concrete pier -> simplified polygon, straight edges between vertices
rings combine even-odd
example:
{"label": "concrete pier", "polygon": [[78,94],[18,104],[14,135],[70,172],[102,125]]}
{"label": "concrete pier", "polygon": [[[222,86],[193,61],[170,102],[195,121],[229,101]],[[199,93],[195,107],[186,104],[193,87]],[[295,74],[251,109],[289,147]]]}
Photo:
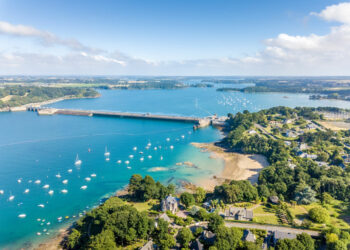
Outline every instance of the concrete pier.
{"label": "concrete pier", "polygon": [[36,112],[40,115],[54,115],[58,114],[63,115],[89,116],[98,116],[115,117],[122,118],[145,119],[159,120],[170,121],[174,121],[181,122],[194,123],[194,129],[205,127],[210,125],[214,125],[220,118],[222,121],[223,117],[219,118],[215,116],[211,116],[203,118],[197,117],[174,116],[168,115],[161,115],[146,113],[138,113],[120,112],[106,111],[86,110],[64,109],[49,108],[37,107],[30,107],[26,110]]}

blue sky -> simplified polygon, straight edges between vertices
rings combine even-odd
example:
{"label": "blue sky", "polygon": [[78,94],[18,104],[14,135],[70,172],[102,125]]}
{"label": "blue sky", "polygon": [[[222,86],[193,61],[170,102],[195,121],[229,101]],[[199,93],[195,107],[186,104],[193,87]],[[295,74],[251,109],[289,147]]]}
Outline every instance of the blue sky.
{"label": "blue sky", "polygon": [[[346,40],[347,29],[341,32],[341,48],[337,44],[338,51],[331,50],[321,57],[319,52],[330,48],[335,42],[329,37],[335,27],[350,26],[345,16],[350,13],[350,4],[343,1],[309,0],[305,1],[249,0],[222,1],[218,0],[172,0],[153,1],[145,0],[86,1],[45,0],[0,0],[0,20],[3,24],[3,31],[0,25],[0,74],[132,74],[187,75],[197,74],[240,75],[244,74],[253,75],[269,74],[274,75],[315,75],[320,74],[341,75],[347,73],[344,64],[348,66],[349,60],[333,57],[347,49]],[[308,55],[315,52],[314,48],[306,52],[307,65],[299,66],[305,51],[295,51],[297,46],[317,42],[317,54]],[[95,51],[72,48],[67,42],[72,40]],[[319,14],[329,6],[333,6],[335,10],[322,16]],[[276,50],[281,57],[281,48],[284,56],[288,52],[288,57],[276,59]],[[337,65],[324,65],[330,61],[339,61]],[[288,34],[287,39],[279,38],[280,34]],[[30,29],[34,33],[22,32],[24,28]],[[293,48],[288,47],[291,40],[295,43]],[[49,43],[45,34],[50,34]],[[271,56],[271,47],[275,54]],[[332,56],[326,60],[324,56]],[[313,34],[319,37],[314,39]],[[268,39],[273,39],[267,44]]]}

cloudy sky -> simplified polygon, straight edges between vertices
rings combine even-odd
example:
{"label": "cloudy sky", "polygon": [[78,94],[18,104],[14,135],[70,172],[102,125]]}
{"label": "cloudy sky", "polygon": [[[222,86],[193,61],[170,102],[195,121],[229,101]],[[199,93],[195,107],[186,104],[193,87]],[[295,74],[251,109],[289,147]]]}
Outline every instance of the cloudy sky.
{"label": "cloudy sky", "polygon": [[237,0],[233,1],[215,0],[101,0],[97,1],[81,0],[0,0],[0,75],[20,74],[43,75],[279,75],[350,75],[350,2],[325,0],[296,0],[292,1],[270,0]]}

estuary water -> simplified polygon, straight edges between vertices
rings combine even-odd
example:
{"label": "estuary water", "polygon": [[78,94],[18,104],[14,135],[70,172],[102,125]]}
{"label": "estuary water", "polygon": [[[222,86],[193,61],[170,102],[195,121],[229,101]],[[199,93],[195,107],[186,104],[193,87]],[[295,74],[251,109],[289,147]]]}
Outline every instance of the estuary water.
{"label": "estuary water", "polygon": [[[17,249],[23,247],[27,248],[55,234],[62,225],[72,222],[92,207],[99,204],[100,200],[112,194],[125,186],[133,173],[148,174],[161,182],[178,184],[182,181],[195,182],[201,178],[209,177],[222,170],[223,162],[210,158],[208,153],[204,153],[190,145],[191,142],[211,142],[221,138],[220,132],[210,127],[194,131],[191,124],[174,122],[96,117],[62,116],[39,116],[32,112],[21,112],[17,113],[0,113],[0,191],[0,231],[0,248]],[[68,100],[52,104],[51,107],[137,112],[193,116],[205,116],[212,114],[224,115],[245,110],[255,111],[274,106],[283,105],[292,107],[299,106],[332,106],[350,108],[350,102],[325,100],[309,100],[307,95],[274,93],[250,94],[235,92],[218,92],[213,88],[187,88],[178,90],[100,90],[102,97],[95,99]],[[197,167],[180,166],[175,163],[191,161]],[[73,165],[77,154],[82,162],[80,166]],[[104,155],[106,148],[110,154],[108,162]]]}

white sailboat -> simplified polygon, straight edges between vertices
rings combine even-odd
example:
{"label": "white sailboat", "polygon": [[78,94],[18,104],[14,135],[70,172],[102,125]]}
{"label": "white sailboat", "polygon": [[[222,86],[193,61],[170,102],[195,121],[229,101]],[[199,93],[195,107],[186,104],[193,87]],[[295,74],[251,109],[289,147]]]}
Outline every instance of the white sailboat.
{"label": "white sailboat", "polygon": [[79,158],[77,153],[76,159],[74,164],[77,166],[81,165],[82,163],[82,162]]}
{"label": "white sailboat", "polygon": [[107,157],[111,156],[110,155],[110,152],[108,152],[107,147],[106,145],[105,150],[104,156]]}

